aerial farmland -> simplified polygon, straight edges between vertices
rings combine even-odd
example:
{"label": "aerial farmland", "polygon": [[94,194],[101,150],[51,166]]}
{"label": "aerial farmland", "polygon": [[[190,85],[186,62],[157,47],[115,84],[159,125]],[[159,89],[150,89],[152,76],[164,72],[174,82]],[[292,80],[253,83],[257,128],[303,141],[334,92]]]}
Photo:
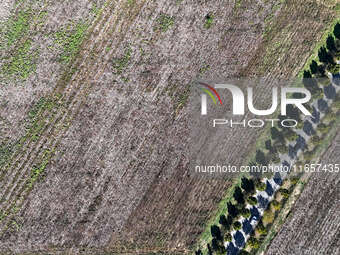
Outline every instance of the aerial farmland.
{"label": "aerial farmland", "polygon": [[[337,0],[234,0],[214,1],[81,0],[0,0],[0,254],[283,254],[339,254],[339,176],[336,165],[340,163],[339,149],[340,31],[340,5]],[[218,159],[237,168],[246,165],[262,166],[272,163],[301,169],[312,164],[332,165],[333,172],[313,173],[305,170],[295,176],[271,175],[261,176],[237,174],[230,178],[218,178],[192,173],[192,152],[199,156],[209,144],[203,138],[192,141],[192,114],[190,106],[192,87],[196,80],[258,79],[264,80],[254,97],[256,108],[270,108],[272,88],[284,86],[279,81],[300,81],[299,85],[312,95],[307,109],[313,114],[305,119],[290,107],[287,115],[300,121],[294,129],[281,127],[245,128],[240,126],[225,129],[212,135],[218,145]],[[231,96],[227,94],[222,97],[225,109],[231,111]],[[242,118],[248,119],[253,116],[247,111]],[[271,117],[280,119],[276,112]]]}

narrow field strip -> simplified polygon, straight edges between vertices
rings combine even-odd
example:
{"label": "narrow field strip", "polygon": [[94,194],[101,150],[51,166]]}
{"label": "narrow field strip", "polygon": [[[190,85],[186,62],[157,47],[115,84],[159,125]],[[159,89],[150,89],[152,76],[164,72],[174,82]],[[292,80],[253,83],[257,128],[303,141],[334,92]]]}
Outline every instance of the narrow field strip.
{"label": "narrow field strip", "polygon": [[[4,233],[7,228],[8,228],[10,220],[15,216],[10,217],[11,215],[12,208],[21,208],[21,207],[25,200],[25,198],[28,195],[31,188],[25,189],[25,183],[27,186],[27,180],[24,184],[20,184],[23,182],[21,181],[20,182],[12,191],[19,190],[19,193],[17,193],[10,195],[10,198],[13,198],[13,196],[17,197],[21,197],[23,199],[19,199],[19,203],[14,203],[10,204],[10,199],[8,199],[8,206],[6,206],[5,213],[7,220],[1,224],[2,233]],[[47,141],[46,138],[41,144],[39,148],[33,153],[37,155],[31,161],[27,162],[25,166],[21,165],[19,169],[19,170],[24,167],[25,167],[23,171],[24,172],[26,179],[28,175],[27,169],[28,171],[29,167],[29,165],[34,162],[34,161],[37,157],[43,146]],[[76,91],[82,91],[81,95],[85,95],[84,96],[83,100],[79,100],[79,106],[77,107],[73,117],[70,118],[74,117],[81,107],[81,105],[84,100],[86,96],[86,89],[81,89],[79,83],[74,82],[78,76],[74,78],[73,77],[71,84],[75,83],[76,85],[77,83],[77,89]],[[65,94],[66,94],[70,95],[68,99],[72,102],[76,101],[74,99],[78,98],[77,92],[75,93],[71,93],[69,92],[74,91],[68,87]],[[104,69],[104,67],[101,72],[98,72],[95,67],[90,74],[95,73],[93,74],[98,73],[95,77],[95,79],[99,77]],[[102,47],[102,46],[106,45],[106,41],[103,41],[100,46]],[[71,109],[75,107],[74,106],[73,103],[68,109],[73,110]],[[56,145],[55,144],[55,148],[60,140],[61,139],[55,141]],[[60,138],[61,138],[63,134],[66,130],[65,129],[62,133],[61,131]],[[111,26],[107,25],[106,24],[106,29],[107,29]],[[25,192],[26,190],[26,194],[24,196],[21,194]],[[90,85],[88,82],[87,87],[88,89]],[[64,117],[68,114],[66,113],[62,116]],[[21,176],[21,180],[24,180],[23,176]],[[58,119],[59,115],[55,118]],[[52,140],[50,146],[53,143]],[[83,69],[86,74],[86,72],[83,68],[82,71]],[[97,66],[101,65],[97,64]],[[35,143],[31,144],[35,145]],[[19,188],[21,185],[21,189]],[[85,58],[84,63],[86,60]],[[47,132],[50,133],[51,131]],[[91,81],[91,76],[90,79]]]}

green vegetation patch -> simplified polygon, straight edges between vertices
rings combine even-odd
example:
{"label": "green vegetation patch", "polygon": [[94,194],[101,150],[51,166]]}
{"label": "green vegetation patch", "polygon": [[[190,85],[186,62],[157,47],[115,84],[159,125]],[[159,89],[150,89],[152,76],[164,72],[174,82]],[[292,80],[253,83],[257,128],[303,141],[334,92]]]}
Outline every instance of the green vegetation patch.
{"label": "green vegetation patch", "polygon": [[31,171],[31,175],[29,181],[27,185],[28,188],[32,188],[34,184],[38,179],[40,177],[43,175],[48,164],[53,153],[53,152],[49,150],[45,150],[43,154],[41,163],[37,166],[33,167]]}
{"label": "green vegetation patch", "polygon": [[[18,14],[13,16],[4,24],[3,28],[4,32],[5,44],[8,47],[12,46],[15,43],[21,38],[27,34],[29,30],[31,18],[32,18],[32,12],[31,8],[26,10],[20,10]],[[0,47],[3,48],[4,46]]]}
{"label": "green vegetation patch", "polygon": [[0,166],[2,166],[8,161],[12,154],[12,146],[8,144],[3,143],[1,144],[0,145]]}
{"label": "green vegetation patch", "polygon": [[120,58],[114,58],[113,61],[113,66],[115,70],[115,74],[121,74],[125,69],[128,65],[131,58],[132,51],[131,47],[128,47],[125,51],[123,56]]}
{"label": "green vegetation patch", "polygon": [[36,70],[36,61],[38,57],[38,50],[32,51],[32,42],[31,40],[27,40],[22,46],[20,46],[14,54],[10,55],[8,59],[7,59],[2,67],[1,73],[6,77],[9,78],[13,78],[26,79],[30,74]]}
{"label": "green vegetation patch", "polygon": [[165,32],[169,30],[170,28],[174,23],[174,17],[168,16],[170,15],[162,14],[156,19],[157,24],[155,28],[155,30],[160,30],[161,32]]}
{"label": "green vegetation patch", "polygon": [[60,62],[67,64],[79,53],[80,47],[86,35],[86,32],[89,26],[89,25],[83,22],[79,22],[76,24],[70,24],[63,28],[55,34],[55,41],[57,45],[61,46],[62,50],[62,52],[59,58]]}
{"label": "green vegetation patch", "polygon": [[214,16],[210,14],[207,14],[205,18],[204,28],[209,29],[213,24],[214,20]]}

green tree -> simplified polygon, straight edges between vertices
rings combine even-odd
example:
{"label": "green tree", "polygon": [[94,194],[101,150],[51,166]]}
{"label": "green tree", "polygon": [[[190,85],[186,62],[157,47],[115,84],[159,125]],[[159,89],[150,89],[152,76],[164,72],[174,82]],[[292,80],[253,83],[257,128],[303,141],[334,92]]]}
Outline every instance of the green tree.
{"label": "green tree", "polygon": [[318,52],[318,56],[320,61],[327,64],[328,63],[330,64],[334,64],[334,61],[332,57],[327,51],[325,47],[321,47]]}
{"label": "green tree", "polygon": [[286,189],[283,188],[279,190],[280,193],[284,198],[288,198],[290,194],[290,192]]}
{"label": "green tree", "polygon": [[245,208],[241,211],[241,215],[245,218],[249,218],[251,215],[251,213],[249,209]]}
{"label": "green tree", "polygon": [[340,40],[340,23],[337,23],[334,28],[334,31],[333,32],[335,37]]}
{"label": "green tree", "polygon": [[311,141],[314,146],[316,146],[320,144],[322,140],[318,135],[314,135],[313,137],[312,135]]}
{"label": "green tree", "polygon": [[327,38],[326,42],[326,46],[329,51],[336,51],[335,41],[333,36],[329,35]]}
{"label": "green tree", "polygon": [[269,139],[265,141],[265,148],[269,151],[273,150],[272,149],[271,140]]}
{"label": "green tree", "polygon": [[233,203],[228,202],[227,204],[228,212],[229,215],[235,218],[236,217],[238,216],[239,212],[235,205],[231,204]]}
{"label": "green tree", "polygon": [[219,221],[219,222],[227,232],[228,231],[230,230],[230,227],[232,223],[232,217],[228,216],[227,218],[225,215],[221,215]]}
{"label": "green tree", "polygon": [[241,180],[241,188],[247,193],[253,193],[255,190],[255,188],[253,180],[249,179],[245,177],[244,176]]}
{"label": "green tree", "polygon": [[333,112],[329,112],[324,116],[323,121],[324,122],[329,122],[327,123],[334,121],[336,118],[336,114]]}
{"label": "green tree", "polygon": [[219,242],[216,238],[213,238],[211,244],[213,250],[215,251],[219,251],[221,247],[220,243]]}
{"label": "green tree", "polygon": [[271,137],[274,141],[278,141],[282,142],[284,139],[280,131],[275,127],[271,127]]}
{"label": "green tree", "polygon": [[273,200],[271,203],[272,207],[276,210],[279,210],[281,208],[281,204],[276,200]]}
{"label": "green tree", "polygon": [[202,251],[199,249],[195,252],[195,255],[203,255]]}
{"label": "green tree", "polygon": [[313,94],[318,88],[317,82],[312,76],[310,72],[305,70],[303,74],[303,80],[302,80],[305,87],[307,89]]}
{"label": "green tree", "polygon": [[286,109],[288,118],[294,119],[298,121],[300,121],[300,112],[298,108],[293,106],[294,105],[289,104]]}
{"label": "green tree", "polygon": [[318,65],[316,61],[312,60],[312,63],[310,65],[310,69],[312,74],[316,74],[318,71]]}
{"label": "green tree", "polygon": [[314,157],[314,151],[306,151],[305,153],[304,151],[303,157],[304,155],[304,160],[307,160],[305,161],[310,162]]}
{"label": "green tree", "polygon": [[246,203],[245,202],[243,194],[241,188],[237,186],[235,189],[233,196],[234,198],[237,202],[237,203],[242,204]]}
{"label": "green tree", "polygon": [[266,190],[266,184],[260,181],[256,183],[256,188],[258,191],[262,191]]}
{"label": "green tree", "polygon": [[257,226],[257,228],[258,232],[262,235],[266,235],[267,234],[267,230],[263,224],[263,223],[264,222],[260,221]]}
{"label": "green tree", "polygon": [[235,221],[233,224],[234,231],[235,230],[240,230],[242,226],[242,225],[239,221]]}
{"label": "green tree", "polygon": [[221,232],[219,227],[215,225],[212,225],[211,228],[211,233],[212,237],[216,238],[218,240],[222,240],[222,237]]}
{"label": "green tree", "polygon": [[261,150],[257,150],[256,152],[256,156],[255,159],[258,164],[263,165],[267,165],[267,163],[265,155]]}
{"label": "green tree", "polygon": [[328,132],[330,128],[329,125],[323,124],[325,123],[320,123],[317,127],[318,130],[323,134],[329,133]]}
{"label": "green tree", "polygon": [[224,240],[227,242],[231,242],[232,241],[232,237],[230,233],[226,233],[224,237]]}
{"label": "green tree", "polygon": [[251,196],[247,198],[247,202],[251,205],[257,205],[258,202],[256,198],[252,196]]}
{"label": "green tree", "polygon": [[248,245],[253,249],[258,249],[260,245],[260,242],[254,237],[250,237],[248,240]]}
{"label": "green tree", "polygon": [[277,145],[276,147],[279,153],[284,154],[288,153],[288,147],[286,145],[280,144],[281,145]]}

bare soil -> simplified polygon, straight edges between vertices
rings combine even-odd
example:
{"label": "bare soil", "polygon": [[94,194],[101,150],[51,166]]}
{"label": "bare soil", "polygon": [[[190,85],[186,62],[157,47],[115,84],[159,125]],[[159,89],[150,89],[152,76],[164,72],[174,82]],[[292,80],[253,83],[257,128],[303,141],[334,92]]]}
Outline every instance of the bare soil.
{"label": "bare soil", "polygon": [[[57,107],[50,111],[46,110],[38,115],[44,128],[38,139],[27,139],[8,161],[11,165],[2,168],[0,209],[7,214],[0,222],[0,250],[11,253],[67,251],[80,254],[84,249],[101,249],[130,254],[151,252],[188,253],[230,185],[230,181],[205,179],[191,176],[188,170],[187,140],[188,136],[188,113],[185,107],[188,84],[197,77],[218,78],[249,75],[261,75],[271,77],[294,76],[301,68],[318,38],[335,15],[331,7],[314,1],[287,1],[284,5],[277,1],[221,1],[117,1],[104,5],[100,0],[96,6],[105,8],[96,17],[91,10],[93,1],[65,1],[47,2],[48,17],[40,32],[31,34],[35,45],[40,45],[40,56],[36,71],[25,81],[4,81],[0,96],[8,101],[1,109],[1,115],[7,131],[0,137],[12,144],[26,133],[23,123],[29,111],[41,96],[51,97],[60,94]],[[57,59],[61,52],[60,48],[50,49],[54,32],[74,21],[86,20],[90,23],[89,33],[76,57],[69,65],[62,65]],[[259,131],[238,129],[227,132],[224,138],[226,160],[229,164],[240,165],[253,147]],[[33,168],[41,161],[47,150],[55,152],[44,172],[32,188],[26,188]],[[159,24],[163,14],[173,19],[173,24]],[[213,17],[213,23],[209,29],[204,25],[208,14]],[[269,103],[258,98],[257,102],[265,105]],[[273,85],[268,78],[268,89]],[[10,53],[3,50],[2,56]]]}

